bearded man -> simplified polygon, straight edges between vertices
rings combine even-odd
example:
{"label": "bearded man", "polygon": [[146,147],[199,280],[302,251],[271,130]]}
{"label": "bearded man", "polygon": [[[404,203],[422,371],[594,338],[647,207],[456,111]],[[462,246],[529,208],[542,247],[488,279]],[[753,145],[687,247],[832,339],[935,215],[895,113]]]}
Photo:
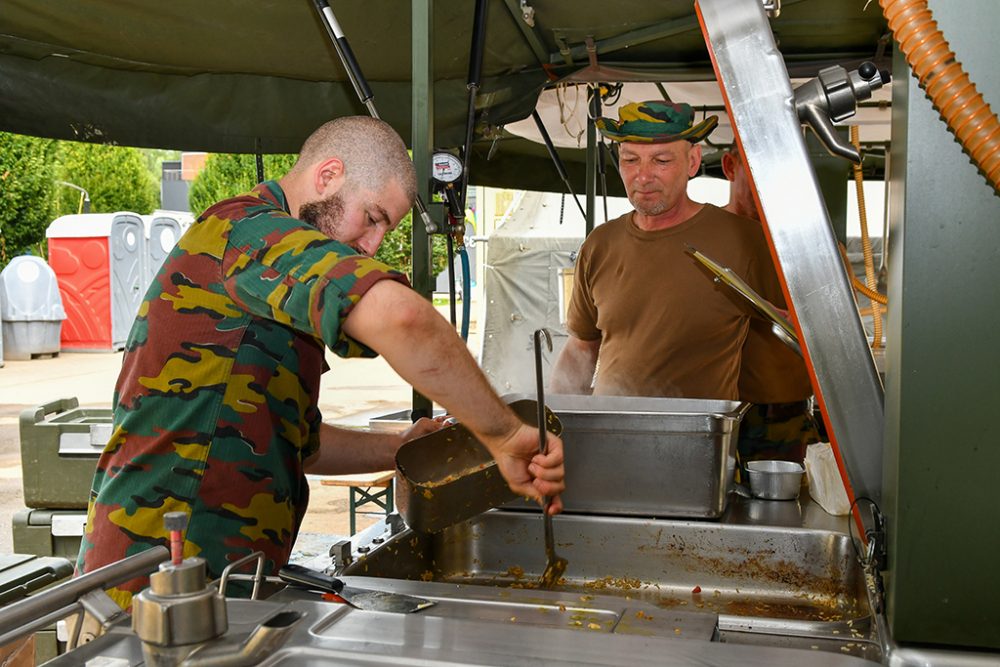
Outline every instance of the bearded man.
{"label": "bearded man", "polygon": [[[295,165],[281,180],[261,183],[251,192],[217,203],[205,211],[180,240],[149,288],[129,336],[115,393],[113,434],[98,463],[77,570],[84,573],[167,541],[163,513],[180,510],[189,516],[183,555],[205,558],[209,577],[218,578],[226,565],[257,550],[265,553],[267,573],[274,573],[287,562],[308,501],[306,474],[345,474],[392,469],[395,452],[405,439],[437,429],[438,423],[423,419],[401,436],[338,429],[323,423],[317,403],[326,347],[341,357],[382,355],[401,376],[464,423],[493,454],[507,482],[519,496],[556,496],[550,512],[561,511],[558,495],[563,489],[562,442],[550,435],[547,455],[538,455],[537,430],[522,423],[492,389],[454,329],[408,283],[403,274],[372,258],[386,233],[394,229],[415,201],[416,176],[402,139],[384,121],[351,116],[326,123],[306,140]],[[124,609],[148,581],[142,576],[108,591]]]}

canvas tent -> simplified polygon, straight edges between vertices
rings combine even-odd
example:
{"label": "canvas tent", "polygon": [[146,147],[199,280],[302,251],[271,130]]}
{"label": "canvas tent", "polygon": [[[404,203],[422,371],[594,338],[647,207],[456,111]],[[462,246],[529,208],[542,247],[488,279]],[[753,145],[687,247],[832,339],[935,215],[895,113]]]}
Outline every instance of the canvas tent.
{"label": "canvas tent", "polygon": [[[310,0],[283,0],[248,4],[231,0],[180,0],[152,5],[144,2],[0,0],[0,130],[50,137],[137,146],[220,152],[296,152],[307,133],[330,117],[364,113]],[[560,81],[713,81],[711,65],[690,0],[600,2],[541,0],[491,0],[488,5],[482,87],[476,100],[477,121],[471,173],[475,184],[564,192],[543,146],[503,131],[504,126],[529,116],[542,89]],[[427,53],[432,61],[433,107],[429,109],[435,146],[454,147],[463,142],[467,103],[466,81],[474,3],[424,0],[401,4],[395,0],[337,0],[331,4],[373,90],[380,113],[409,142],[414,135],[412,105],[413,52]],[[771,21],[792,76],[814,76],[821,67],[833,63],[849,66],[877,56],[879,67],[890,67],[885,24],[878,9],[855,0],[784,0],[780,17]],[[575,190],[584,191],[584,150],[562,150]],[[430,25],[413,37],[413,14],[430,12]],[[608,179],[612,193],[621,194],[617,179]]]}

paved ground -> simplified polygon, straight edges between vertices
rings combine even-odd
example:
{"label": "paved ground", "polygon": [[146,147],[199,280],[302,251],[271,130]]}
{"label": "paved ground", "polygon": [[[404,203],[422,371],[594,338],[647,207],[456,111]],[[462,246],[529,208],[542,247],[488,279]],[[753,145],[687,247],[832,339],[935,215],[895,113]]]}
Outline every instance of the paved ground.
{"label": "paved ground", "polygon": [[[81,406],[110,407],[113,390],[121,362],[122,353],[63,353],[54,358],[40,358],[29,361],[7,361],[0,371],[0,554],[12,552],[11,516],[24,507],[20,463],[18,416],[21,411],[62,397],[77,397]],[[326,422],[352,425],[366,425],[371,417],[409,408],[412,390],[382,359],[343,359],[328,355],[331,371],[323,376],[320,405]],[[303,532],[348,536],[347,488],[321,486],[318,480],[310,480],[311,503],[302,528]],[[359,530],[373,522],[359,517]]]}

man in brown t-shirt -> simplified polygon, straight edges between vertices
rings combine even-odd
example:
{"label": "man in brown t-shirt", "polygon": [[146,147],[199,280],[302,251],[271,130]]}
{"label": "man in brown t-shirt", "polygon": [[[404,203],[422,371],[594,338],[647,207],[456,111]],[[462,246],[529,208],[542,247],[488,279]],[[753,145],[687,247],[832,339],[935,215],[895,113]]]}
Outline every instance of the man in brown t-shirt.
{"label": "man in brown t-shirt", "polygon": [[690,105],[656,101],[625,105],[619,112],[621,120],[599,119],[597,123],[604,136],[619,143],[619,170],[634,211],[598,227],[585,241],[578,257],[567,325],[570,335],[552,373],[551,390],[564,393],[727,399],[737,399],[741,352],[751,318],[757,316],[743,300],[713,280],[712,274],[687,252],[691,247],[734,271],[767,300],[783,308],[783,299],[761,228],[714,206],[696,203],[687,196],[687,182],[700,171],[701,151],[697,145],[718,123],[714,115],[695,126]]}
{"label": "man in brown t-shirt", "polygon": [[[818,425],[812,415],[811,399],[813,392],[804,360],[772,334],[768,322],[754,318],[751,323],[742,354],[743,358],[738,386],[740,399],[754,404],[741,422],[738,450],[741,466],[750,460],[779,459],[802,462],[807,445],[819,441]],[[725,209],[746,218],[746,222],[758,226],[760,218],[753,196],[752,187],[738,148],[734,145],[722,158],[723,171],[731,184],[730,199]]]}

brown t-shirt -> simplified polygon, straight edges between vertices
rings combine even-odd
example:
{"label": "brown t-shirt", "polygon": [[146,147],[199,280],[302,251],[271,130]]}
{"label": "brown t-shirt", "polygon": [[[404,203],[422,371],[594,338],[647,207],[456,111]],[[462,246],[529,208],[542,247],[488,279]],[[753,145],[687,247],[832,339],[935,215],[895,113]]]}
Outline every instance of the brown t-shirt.
{"label": "brown t-shirt", "polygon": [[770,323],[755,318],[750,321],[750,328],[743,349],[743,358],[738,384],[740,400],[760,404],[787,403],[805,400],[813,394],[810,379],[803,359],[772,334]]}
{"label": "brown t-shirt", "polygon": [[568,315],[568,330],[580,340],[602,340],[594,394],[725,399],[736,400],[741,352],[753,311],[745,301],[726,286],[714,283],[714,276],[685,250],[690,246],[735,272],[762,296],[781,308],[784,302],[762,231],[736,215],[706,204],[693,218],[668,229],[646,232],[634,226],[632,212],[598,227],[585,241],[577,261],[574,288]]}

